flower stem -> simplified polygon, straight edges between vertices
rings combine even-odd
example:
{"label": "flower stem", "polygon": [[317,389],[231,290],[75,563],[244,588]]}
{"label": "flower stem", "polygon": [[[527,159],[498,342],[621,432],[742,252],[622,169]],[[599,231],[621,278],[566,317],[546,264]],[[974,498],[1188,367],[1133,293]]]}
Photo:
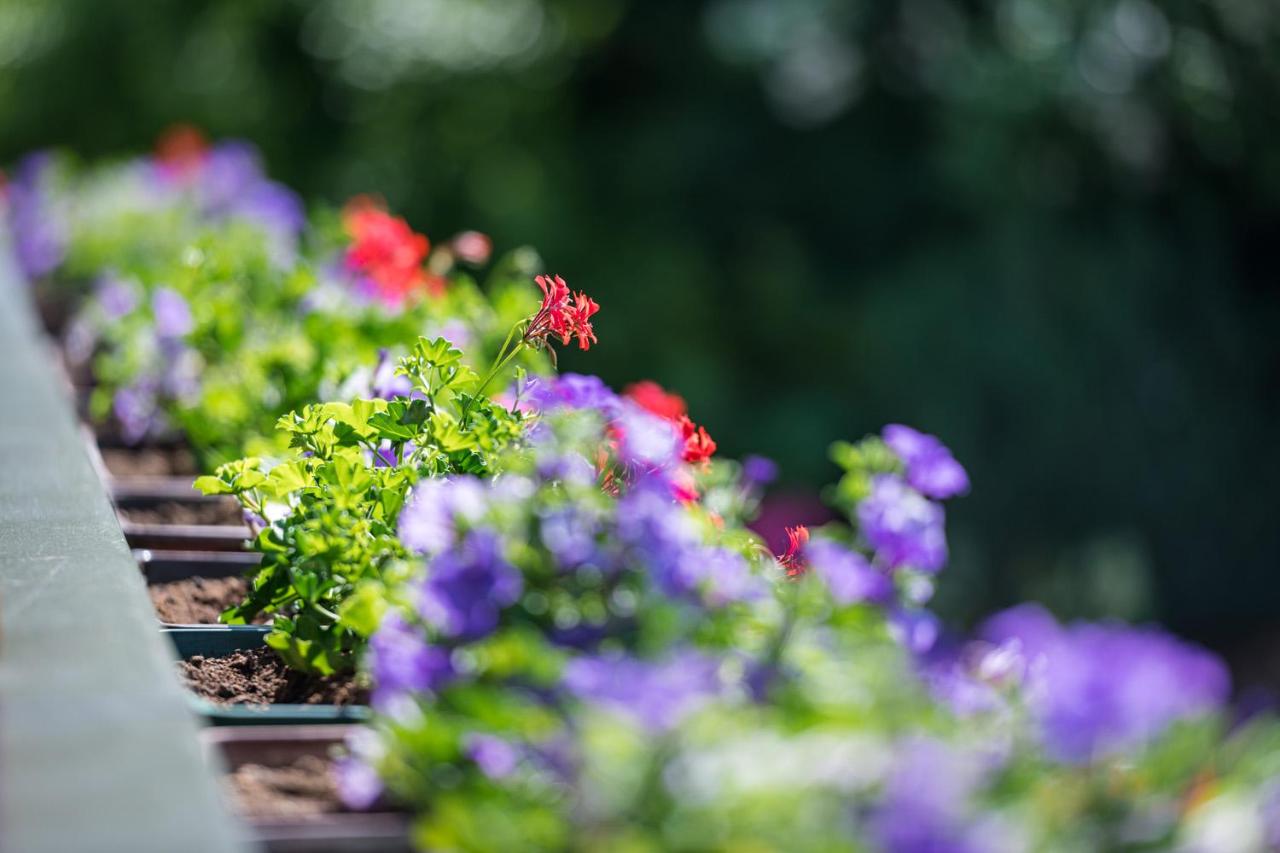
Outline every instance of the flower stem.
{"label": "flower stem", "polygon": [[517,338],[515,333],[523,327],[523,322],[514,325],[509,332],[493,363],[474,392],[464,405],[461,414],[463,426],[467,424],[467,417],[472,404],[497,375],[521,350],[526,345],[523,336]]}

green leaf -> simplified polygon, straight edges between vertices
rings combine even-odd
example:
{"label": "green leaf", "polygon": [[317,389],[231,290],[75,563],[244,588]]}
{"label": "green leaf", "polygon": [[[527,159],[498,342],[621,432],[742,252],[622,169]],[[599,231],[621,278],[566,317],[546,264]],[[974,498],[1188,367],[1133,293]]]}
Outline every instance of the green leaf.
{"label": "green leaf", "polygon": [[417,431],[399,422],[391,413],[387,412],[373,415],[369,419],[368,424],[376,430],[380,437],[398,441],[412,440],[418,435]]}
{"label": "green leaf", "polygon": [[234,494],[235,491],[230,484],[215,476],[207,475],[196,478],[192,487],[206,495]]}
{"label": "green leaf", "polygon": [[267,485],[275,496],[283,496],[299,490],[310,484],[310,479],[304,467],[305,463],[301,460],[298,460],[278,465],[272,469],[267,479]]}
{"label": "green leaf", "polygon": [[353,593],[345,599],[339,608],[340,622],[362,636],[369,637],[375,632],[387,608],[384,585],[376,581],[367,581],[358,585]]}

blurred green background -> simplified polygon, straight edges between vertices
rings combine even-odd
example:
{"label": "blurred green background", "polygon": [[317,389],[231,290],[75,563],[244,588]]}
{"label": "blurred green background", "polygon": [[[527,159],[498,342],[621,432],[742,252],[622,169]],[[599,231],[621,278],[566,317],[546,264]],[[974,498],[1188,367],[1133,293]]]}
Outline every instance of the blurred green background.
{"label": "blurred green background", "polygon": [[1038,597],[1065,615],[1151,617],[1238,654],[1278,624],[1280,528],[1274,519],[1280,299],[1273,288],[1280,206],[1280,17],[1272,0],[910,0],[314,0],[0,0],[0,159],[8,163],[30,148],[64,144],[88,157],[145,150],[170,122],[192,121],[216,136],[244,136],[263,148],[272,173],[312,198],[339,202],[354,192],[377,192],[433,238],[474,227],[492,234],[499,249],[531,242],[555,271],[600,300],[600,347],[563,365],[601,374],[615,386],[649,376],[683,393],[726,453],[763,452],[782,463],[786,489],[813,492],[832,477],[825,446],[899,420],[941,435],[971,471],[975,490],[950,511],[954,556],[939,607],[958,626],[1013,600]]}

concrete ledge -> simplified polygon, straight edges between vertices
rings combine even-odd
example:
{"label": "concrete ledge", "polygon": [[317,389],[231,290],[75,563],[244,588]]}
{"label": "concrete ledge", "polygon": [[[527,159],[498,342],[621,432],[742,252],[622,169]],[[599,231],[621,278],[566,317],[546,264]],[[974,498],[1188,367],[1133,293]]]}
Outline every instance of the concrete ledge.
{"label": "concrete ledge", "polygon": [[39,332],[25,287],[14,272],[6,250],[0,259],[0,849],[9,853],[33,851],[226,851],[242,849],[240,830],[220,805],[214,780],[200,752],[197,722],[189,712],[138,570],[110,506],[108,496],[83,447],[70,400],[56,378],[52,355]]}

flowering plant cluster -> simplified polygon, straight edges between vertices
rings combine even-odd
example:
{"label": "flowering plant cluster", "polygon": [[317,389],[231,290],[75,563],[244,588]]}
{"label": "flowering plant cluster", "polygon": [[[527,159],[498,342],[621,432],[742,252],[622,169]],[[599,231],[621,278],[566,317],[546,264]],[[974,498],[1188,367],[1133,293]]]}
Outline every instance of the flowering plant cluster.
{"label": "flowering plant cluster", "polygon": [[[264,176],[254,149],[242,142],[208,144],[190,128],[168,133],[152,156],[80,171],[54,155],[34,155],[20,166],[8,190],[9,228],[19,261],[45,302],[70,314],[63,331],[66,354],[76,371],[93,373],[92,416],[131,444],[164,437],[183,438],[208,468],[247,454],[274,454],[283,450],[272,427],[278,417],[317,400],[383,393],[395,360],[418,335],[443,336],[481,361],[492,355],[508,328],[535,305],[528,283],[539,261],[531,249],[520,249],[491,264],[491,241],[473,231],[436,246],[373,198],[358,197],[337,214],[321,209],[309,222],[296,196]],[[527,369],[546,370],[547,357],[525,348],[518,362]],[[487,268],[483,286],[471,274]]]}
{"label": "flowering plant cluster", "polygon": [[213,472],[195,482],[205,493],[235,495],[250,517],[261,562],[246,599],[222,615],[230,623],[270,618],[269,645],[294,669],[313,674],[354,673],[372,686],[373,723],[353,736],[340,766],[340,791],[351,809],[387,804],[415,812],[414,841],[425,849],[743,849],[924,851],[1139,850],[1251,850],[1280,846],[1280,730],[1270,717],[1235,718],[1226,668],[1211,654],[1151,627],[1059,622],[1033,603],[993,615],[970,639],[948,636],[928,606],[948,563],[947,503],[970,490],[967,471],[938,438],[900,424],[831,451],[843,474],[829,494],[844,518],[821,528],[790,527],[785,551],[773,554],[750,526],[773,470],[767,459],[727,460],[681,398],[646,380],[616,393],[595,376],[554,373],[555,347],[596,345],[598,304],[520,251],[496,263],[481,288],[464,269],[487,264],[492,246],[474,231],[437,246],[375,200],[363,198],[306,222],[291,195],[263,176],[250,150],[181,132],[166,138],[154,157],[80,175],[59,160],[34,159],[20,168],[8,191],[9,227],[21,265],[38,287],[60,286],[80,303],[64,337],[70,357],[93,366],[95,411],[133,442],[178,429]]}

